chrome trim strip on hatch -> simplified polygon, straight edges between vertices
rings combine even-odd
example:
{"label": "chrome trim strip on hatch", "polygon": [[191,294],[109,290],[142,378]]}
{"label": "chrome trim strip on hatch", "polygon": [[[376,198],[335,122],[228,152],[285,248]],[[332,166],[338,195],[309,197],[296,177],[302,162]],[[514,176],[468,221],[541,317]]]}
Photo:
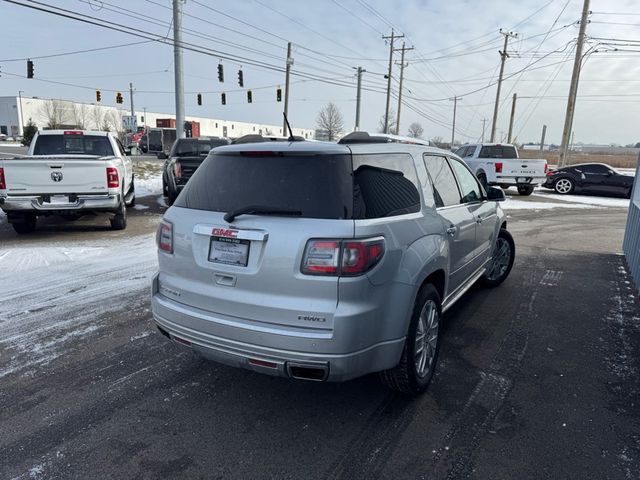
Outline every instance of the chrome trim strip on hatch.
{"label": "chrome trim strip on hatch", "polygon": [[268,233],[259,230],[241,229],[229,227],[228,225],[218,225],[196,224],[193,229],[193,233],[208,236],[216,236],[258,241],[266,241],[268,238]]}

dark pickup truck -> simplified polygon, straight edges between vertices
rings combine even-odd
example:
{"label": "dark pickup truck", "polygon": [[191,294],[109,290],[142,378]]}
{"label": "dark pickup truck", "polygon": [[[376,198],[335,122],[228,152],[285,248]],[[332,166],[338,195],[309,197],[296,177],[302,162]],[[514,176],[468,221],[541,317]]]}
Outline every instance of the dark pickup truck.
{"label": "dark pickup truck", "polygon": [[230,144],[229,140],[225,138],[211,137],[200,137],[198,138],[182,138],[175,141],[172,147],[168,157],[163,153],[158,154],[158,158],[162,158],[166,159],[163,174],[163,194],[166,198],[166,204],[172,205],[180,192],[184,187],[189,179],[205,159],[211,149],[220,146]]}

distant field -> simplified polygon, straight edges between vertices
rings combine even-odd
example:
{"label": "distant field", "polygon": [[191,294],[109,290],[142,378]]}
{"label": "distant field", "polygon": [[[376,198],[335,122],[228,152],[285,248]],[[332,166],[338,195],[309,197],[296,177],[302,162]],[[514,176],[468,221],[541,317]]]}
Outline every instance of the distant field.
{"label": "distant field", "polygon": [[[569,156],[567,164],[588,163],[604,163],[614,167],[625,168],[636,168],[638,159],[637,155],[623,154],[614,155],[600,154],[591,154],[579,152],[572,152]],[[542,155],[550,165],[557,165],[559,153],[546,151]],[[521,158],[541,158],[539,151],[525,150],[519,150],[519,154]]]}

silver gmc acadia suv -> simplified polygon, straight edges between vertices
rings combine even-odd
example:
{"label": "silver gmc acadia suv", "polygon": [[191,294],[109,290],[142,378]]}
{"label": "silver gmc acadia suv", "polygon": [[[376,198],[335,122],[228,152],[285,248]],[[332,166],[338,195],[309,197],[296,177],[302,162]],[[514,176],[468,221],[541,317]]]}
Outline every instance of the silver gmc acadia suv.
{"label": "silver gmc acadia suv", "polygon": [[211,151],[162,220],[158,230],[159,271],[152,280],[152,312],[162,334],[214,361],[267,374],[314,381],[344,381],[377,371],[387,386],[412,395],[425,390],[435,370],[442,328],[442,315],[478,280],[488,287],[498,286],[508,276],[514,261],[515,247],[498,201],[505,199],[502,190],[490,187],[486,192],[465,164],[455,155],[413,139],[356,132],[335,143],[301,141],[250,143],[219,147]]}

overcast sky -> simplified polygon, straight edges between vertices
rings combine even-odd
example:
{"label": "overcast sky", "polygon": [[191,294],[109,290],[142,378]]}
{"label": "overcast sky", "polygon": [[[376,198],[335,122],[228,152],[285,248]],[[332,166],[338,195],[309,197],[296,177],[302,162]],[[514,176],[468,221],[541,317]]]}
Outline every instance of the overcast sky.
{"label": "overcast sky", "polygon": [[[329,0],[249,0],[237,1],[187,0],[184,6],[184,41],[203,52],[184,51],[186,115],[281,124],[282,103],[276,103],[276,87],[284,87],[286,41],[292,41],[294,61],[289,112],[290,121],[295,127],[315,128],[317,113],[329,100],[337,104],[344,117],[346,130],[352,130],[355,118],[355,66],[365,67],[360,128],[376,131],[385,107],[386,74],[389,48],[381,37],[395,31],[406,36],[395,44],[415,47],[406,54],[404,104],[401,111],[401,135],[413,121],[422,124],[425,138],[442,137],[450,140],[454,95],[459,97],[455,140],[478,141],[482,133],[483,118],[489,138],[503,38],[500,28],[519,34],[510,39],[496,137],[506,136],[513,93],[518,95],[514,131],[518,142],[538,141],[544,123],[548,126],[546,141],[560,143],[582,0],[433,0],[429,1]],[[134,82],[136,109],[174,113],[172,46],[0,1],[0,30],[2,34],[0,95],[23,95],[95,102],[95,89],[102,90],[103,104],[115,105],[115,91],[122,91],[129,105],[128,83]],[[574,123],[575,142],[628,144],[640,141],[638,114],[640,99],[640,10],[637,0],[592,0],[587,44]],[[46,4],[113,23],[126,30],[136,29],[151,33],[156,38],[171,37],[171,0],[42,0]],[[37,57],[143,41],[143,43],[85,53],[44,58]],[[26,80],[26,57],[33,58],[36,79]],[[397,95],[399,66],[393,66],[393,92]],[[225,83],[217,80],[217,64],[224,64]],[[237,86],[237,71],[243,68],[245,89]],[[253,91],[253,104],[247,104],[245,90]],[[221,91],[227,92],[227,106],[220,105]],[[204,105],[196,105],[197,92],[203,93]]]}

